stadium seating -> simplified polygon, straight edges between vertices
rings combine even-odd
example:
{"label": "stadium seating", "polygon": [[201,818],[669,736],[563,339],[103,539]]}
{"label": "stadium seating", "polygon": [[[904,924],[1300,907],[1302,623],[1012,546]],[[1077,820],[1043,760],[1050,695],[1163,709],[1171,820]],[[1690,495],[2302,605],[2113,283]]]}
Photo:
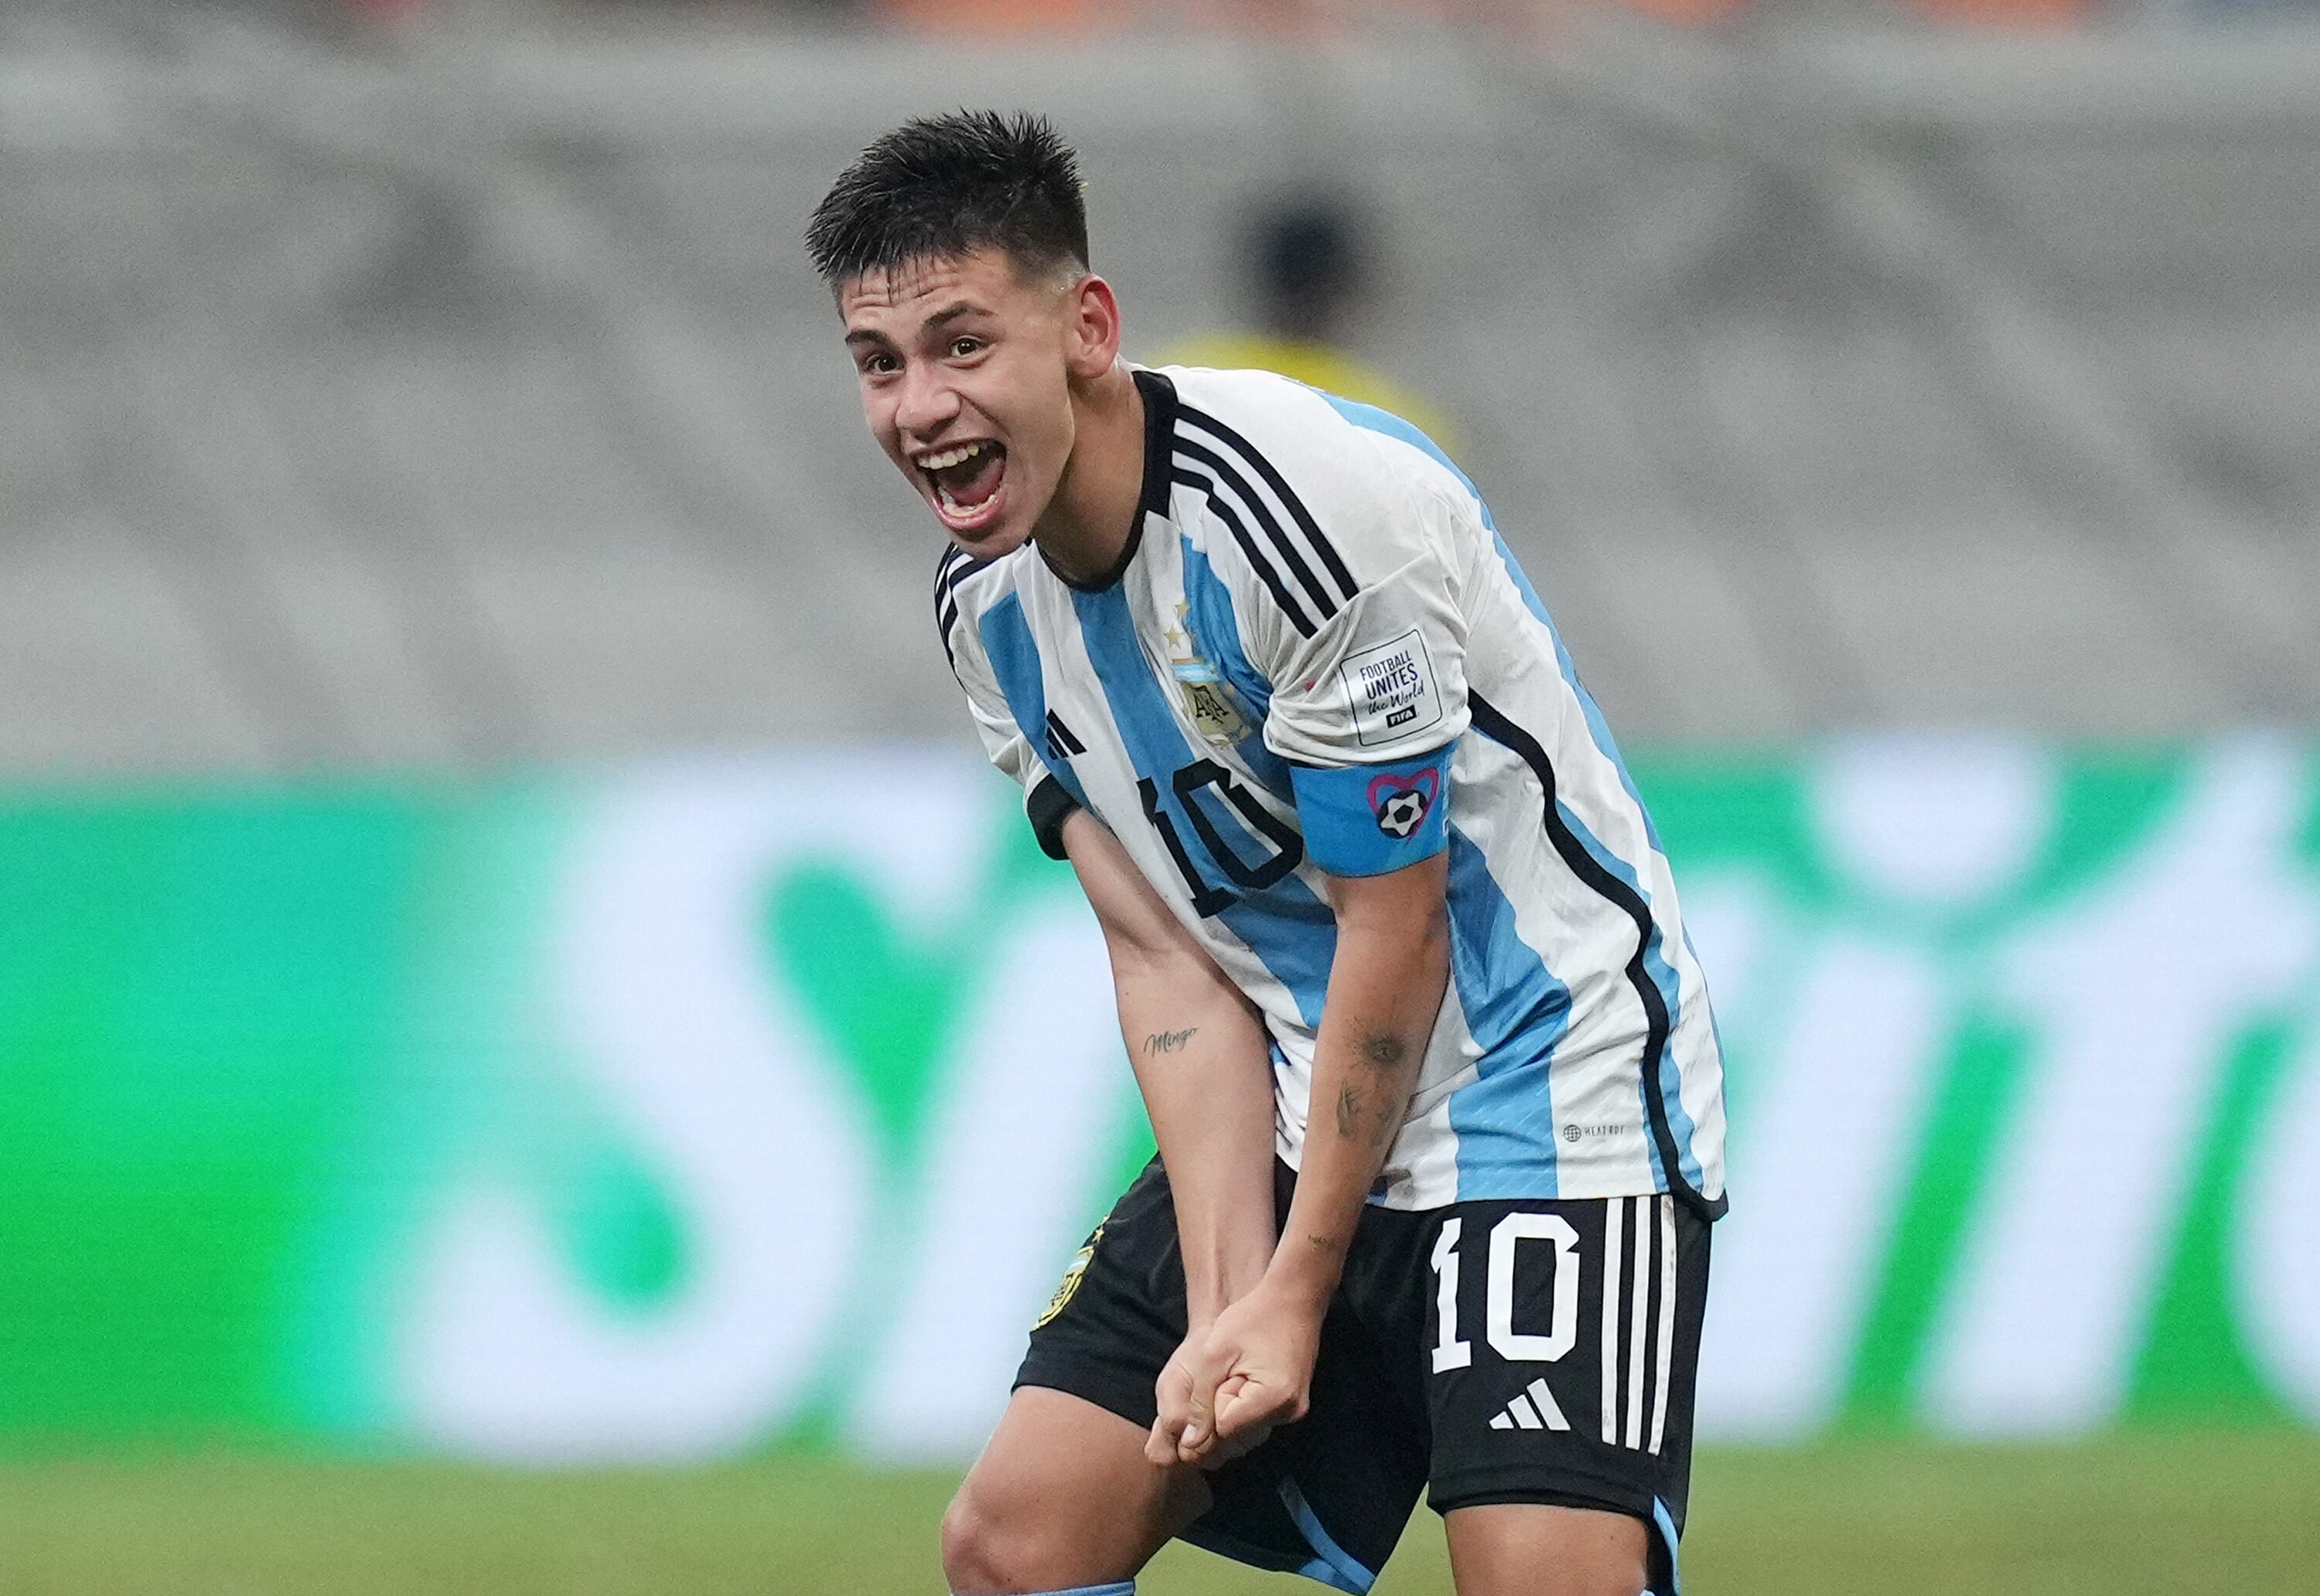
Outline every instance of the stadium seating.
{"label": "stadium seating", "polygon": [[1292,73],[1261,44],[1198,37],[1034,47],[847,35],[535,34],[349,53],[212,16],[119,32],[50,12],[0,34],[0,767],[16,775],[503,762],[688,746],[962,735],[927,612],[933,529],[868,445],[799,229],[820,187],[867,136],[915,110],[938,56],[945,98],[1047,107],[1085,150],[1101,268],[1120,283],[1139,349],[1230,322],[1232,222],[1262,185],[1318,171],[1374,195],[1393,277],[1362,352],[1438,404],[1614,718],[1631,739],[1772,739],[1860,723],[1998,722],[2080,735],[2159,735],[2218,721],[2320,717],[2320,458],[2308,446],[2320,395],[2320,210],[2295,204],[2320,152],[2320,46],[2309,33],[2053,41],[1782,32],[1736,50],[1637,24],[1533,60],[1437,29],[1344,43]]}

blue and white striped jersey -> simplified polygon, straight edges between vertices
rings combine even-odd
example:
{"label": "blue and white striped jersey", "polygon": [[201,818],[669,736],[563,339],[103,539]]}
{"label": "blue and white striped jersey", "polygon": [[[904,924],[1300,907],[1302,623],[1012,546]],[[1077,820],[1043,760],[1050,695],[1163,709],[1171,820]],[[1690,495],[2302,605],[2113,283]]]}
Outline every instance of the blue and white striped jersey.
{"label": "blue and white striped jersey", "polygon": [[935,590],[941,636],[992,760],[1020,783],[1045,839],[1074,802],[1108,824],[1155,887],[1262,1012],[1273,1040],[1279,1152],[1294,1166],[1302,1149],[1316,1037],[1337,935],[1322,877],[1382,873],[1447,849],[1453,978],[1377,1202],[1418,1210],[1474,1198],[1624,1196],[1666,1190],[1721,1211],[1725,1129],[1720,1055],[1703,979],[1683,930],[1669,866],[1600,715],[1473,485],[1424,436],[1396,418],[1266,373],[1174,367],[1135,372],[1147,413],[1143,503],[1122,565],[1106,584],[1067,583],[1029,545],[989,562],[946,553]]}

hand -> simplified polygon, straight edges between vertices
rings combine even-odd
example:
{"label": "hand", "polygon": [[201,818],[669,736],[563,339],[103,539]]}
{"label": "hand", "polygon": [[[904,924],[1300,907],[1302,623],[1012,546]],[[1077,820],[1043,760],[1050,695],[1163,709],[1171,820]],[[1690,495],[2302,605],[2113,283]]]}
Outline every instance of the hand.
{"label": "hand", "polygon": [[[1270,1435],[1271,1425],[1240,1428],[1229,1440],[1213,1443],[1194,1458],[1182,1451],[1182,1437],[1191,1420],[1192,1396],[1199,1364],[1206,1342],[1208,1327],[1196,1327],[1172,1356],[1155,1383],[1157,1415],[1145,1450],[1148,1461],[1164,1467],[1191,1461],[1205,1468],[1214,1468],[1252,1451]],[[1237,1392],[1243,1383],[1235,1376],[1226,1383]]]}
{"label": "hand", "polygon": [[1154,1463],[1180,1462],[1214,1466],[1258,1445],[1274,1425],[1301,1419],[1309,1407],[1311,1374],[1319,1338],[1320,1312],[1285,1291],[1261,1283],[1255,1292],[1227,1308],[1204,1334],[1190,1337],[1164,1371],[1157,1386],[1160,1411],[1146,1452]]}

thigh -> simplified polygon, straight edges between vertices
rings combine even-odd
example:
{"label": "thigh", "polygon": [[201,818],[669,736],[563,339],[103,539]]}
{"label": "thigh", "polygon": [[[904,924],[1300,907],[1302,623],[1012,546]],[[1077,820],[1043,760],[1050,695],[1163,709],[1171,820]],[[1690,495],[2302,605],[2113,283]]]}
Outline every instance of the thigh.
{"label": "thigh", "polygon": [[1531,1503],[1501,1503],[1457,1508],[1445,1514],[1445,1528],[1456,1596],[1634,1596],[1648,1591],[1649,1545],[1645,1526],[1623,1512]]}
{"label": "thigh", "polygon": [[1612,1199],[1470,1202],[1436,1211],[1431,1228],[1423,1357],[1432,1428],[1431,1501],[1447,1517],[1467,1508],[1528,1504],[1624,1514],[1645,1528],[1652,1590],[1672,1588],[1689,1490],[1693,1392],[1708,1263],[1708,1224],[1673,1198],[1641,1196]]}
{"label": "thigh", "polygon": [[1058,1591],[1132,1579],[1158,1549],[1201,1514],[1210,1503],[1206,1483],[1196,1468],[1155,1466],[1144,1456],[1145,1432],[1134,1423],[1083,1399],[1047,1388],[1025,1387],[1016,1390],[995,1431],[956,1494],[944,1524],[944,1560],[953,1588],[965,1591]]}

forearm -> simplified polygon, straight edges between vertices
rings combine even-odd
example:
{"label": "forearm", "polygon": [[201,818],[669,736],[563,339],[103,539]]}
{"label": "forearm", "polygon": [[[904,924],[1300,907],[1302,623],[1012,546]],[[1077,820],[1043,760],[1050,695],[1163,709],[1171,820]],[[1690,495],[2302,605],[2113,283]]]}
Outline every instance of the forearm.
{"label": "forearm", "polygon": [[1319,1308],[1336,1288],[1355,1227],[1377,1174],[1404,1120],[1447,984],[1450,941],[1437,871],[1419,866],[1436,877],[1432,889],[1402,904],[1367,902],[1359,913],[1340,912],[1337,945],[1317,1045],[1303,1151],[1294,1198],[1272,1269],[1281,1286]]}
{"label": "forearm", "polygon": [[1204,1325],[1260,1280],[1274,1250],[1273,1165],[1274,1115],[1272,1075],[1264,1032],[1243,998],[1211,972],[1194,968],[1119,968],[1115,972],[1123,1035],[1169,1178],[1185,1269],[1188,1318],[1193,1327]]}
{"label": "forearm", "polygon": [[1117,839],[1092,816],[1077,811],[1064,821],[1063,841],[1105,934],[1124,1038],[1170,1179],[1185,1269],[1189,1319],[1200,1327],[1261,1280],[1276,1240],[1273,1190],[1274,1108],[1268,1038],[1255,1010],[1137,873]]}

